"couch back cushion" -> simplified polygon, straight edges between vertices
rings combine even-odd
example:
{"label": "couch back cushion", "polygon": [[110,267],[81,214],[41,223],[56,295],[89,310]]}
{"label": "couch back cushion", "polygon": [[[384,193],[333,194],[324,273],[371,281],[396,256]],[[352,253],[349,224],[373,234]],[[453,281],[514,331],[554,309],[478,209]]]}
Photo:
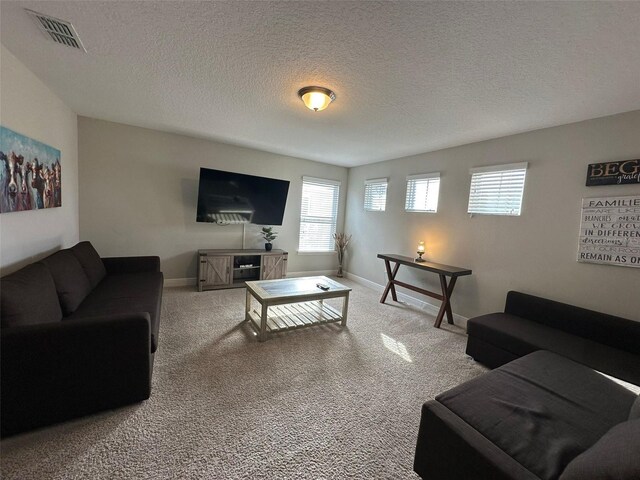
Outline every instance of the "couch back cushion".
{"label": "couch back cushion", "polygon": [[559,480],[609,479],[614,480],[636,480],[640,478],[640,463],[637,458],[640,451],[640,419],[626,421],[619,424],[610,429],[607,433],[590,448],[572,460],[561,475]]}
{"label": "couch back cushion", "polygon": [[59,301],[64,317],[74,312],[91,290],[91,286],[89,280],[77,258],[68,248],[57,252],[41,261],[49,270],[53,278]]}
{"label": "couch back cushion", "polygon": [[88,279],[92,289],[96,287],[104,278],[106,275],[106,270],[101,258],[95,249],[89,241],[84,241],[77,244],[70,249],[81,265]]}
{"label": "couch back cushion", "polygon": [[28,266],[14,273],[0,279],[0,315],[2,328],[43,323],[56,322],[62,320],[62,313],[53,278],[47,267],[39,263]]}
{"label": "couch back cushion", "polygon": [[505,312],[533,321],[585,338],[616,348],[637,354],[640,343],[640,322],[635,321],[570,305],[547,299],[510,290],[507,295]]}

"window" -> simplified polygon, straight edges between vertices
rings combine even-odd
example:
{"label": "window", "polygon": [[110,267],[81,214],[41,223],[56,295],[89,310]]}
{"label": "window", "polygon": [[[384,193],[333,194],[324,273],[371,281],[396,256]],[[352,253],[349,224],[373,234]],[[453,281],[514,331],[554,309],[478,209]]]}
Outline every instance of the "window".
{"label": "window", "polygon": [[339,196],[340,182],[309,177],[303,177],[302,198],[300,223],[299,252],[333,252],[335,248],[333,235],[336,231]]}
{"label": "window", "polygon": [[528,164],[523,163],[474,168],[469,171],[472,175],[468,208],[468,213],[473,214],[520,216],[526,171]]}
{"label": "window", "polygon": [[407,177],[407,188],[406,195],[405,210],[409,212],[437,212],[440,178],[440,172],[436,173],[412,175]]}
{"label": "window", "polygon": [[373,179],[365,181],[365,186],[364,209],[368,211],[385,211],[388,180],[385,178],[381,179]]}

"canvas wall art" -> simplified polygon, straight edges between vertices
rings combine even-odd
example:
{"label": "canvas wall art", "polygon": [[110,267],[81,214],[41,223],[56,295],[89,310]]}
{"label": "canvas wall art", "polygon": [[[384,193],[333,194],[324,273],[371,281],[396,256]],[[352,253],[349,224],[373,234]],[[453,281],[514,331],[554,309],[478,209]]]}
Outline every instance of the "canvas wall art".
{"label": "canvas wall art", "polygon": [[583,198],[578,255],[578,262],[605,264],[640,268],[640,195],[588,198]]}
{"label": "canvas wall art", "polygon": [[0,213],[4,213],[58,207],[62,206],[62,185],[61,156],[59,150],[0,125]]}

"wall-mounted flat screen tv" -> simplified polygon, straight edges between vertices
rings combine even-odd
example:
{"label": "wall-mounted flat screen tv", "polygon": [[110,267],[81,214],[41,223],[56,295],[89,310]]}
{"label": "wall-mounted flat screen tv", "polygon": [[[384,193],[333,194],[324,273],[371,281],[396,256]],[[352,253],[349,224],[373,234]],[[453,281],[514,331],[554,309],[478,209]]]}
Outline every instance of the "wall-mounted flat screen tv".
{"label": "wall-mounted flat screen tv", "polygon": [[197,211],[197,222],[202,222],[224,224],[235,224],[250,223],[262,225],[282,225],[290,181],[236,173],[205,168],[201,168],[200,172]]}

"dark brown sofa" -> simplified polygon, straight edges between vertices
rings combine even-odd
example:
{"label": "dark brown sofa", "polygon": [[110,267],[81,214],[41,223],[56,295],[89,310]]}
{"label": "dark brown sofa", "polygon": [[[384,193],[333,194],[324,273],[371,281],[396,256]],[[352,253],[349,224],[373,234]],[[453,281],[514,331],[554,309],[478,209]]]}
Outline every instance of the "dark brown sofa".
{"label": "dark brown sofa", "polygon": [[640,478],[640,402],[637,395],[604,376],[589,368],[551,352],[537,351],[447,391],[423,405],[413,469],[425,480],[556,480],[608,479],[633,480]]}
{"label": "dark brown sofa", "polygon": [[507,479],[546,480],[615,479],[634,480],[640,478],[640,401],[636,394],[598,371],[640,386],[640,323],[517,292],[509,292],[504,312],[469,319],[467,353],[495,370],[447,391],[423,405],[413,469],[424,479]]}
{"label": "dark brown sofa", "polygon": [[1,321],[0,340],[1,380],[1,432],[3,437],[46,425],[144,400],[150,396],[154,353],[158,346],[163,280],[158,257],[122,257],[101,259],[89,242],[82,242],[69,249],[61,250],[42,260],[0,279]]}
{"label": "dark brown sofa", "polygon": [[480,363],[495,368],[520,357],[541,349],[552,351],[602,372],[640,386],[640,321],[635,321],[511,290],[507,295],[504,313],[493,313],[469,319],[467,325],[468,336],[466,353]]}

